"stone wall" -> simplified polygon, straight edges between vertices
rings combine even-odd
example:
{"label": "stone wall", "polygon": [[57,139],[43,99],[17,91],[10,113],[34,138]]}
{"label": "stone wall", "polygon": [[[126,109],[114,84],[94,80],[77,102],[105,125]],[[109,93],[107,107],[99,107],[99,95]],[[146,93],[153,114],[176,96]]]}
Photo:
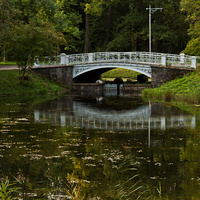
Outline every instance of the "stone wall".
{"label": "stone wall", "polygon": [[90,83],[74,83],[73,85],[72,83],[72,88],[74,91],[78,91],[79,94],[87,96],[99,95],[103,95],[104,91],[104,84]]}
{"label": "stone wall", "polygon": [[153,86],[150,84],[123,84],[123,86],[122,90],[123,94],[137,94],[137,95],[142,93],[143,90],[147,88],[151,88]]}
{"label": "stone wall", "polygon": [[195,70],[193,69],[178,68],[166,67],[158,67],[152,66],[152,79],[151,77],[152,83],[152,87],[158,87],[167,82],[175,79],[176,78],[182,77],[188,73],[189,73]]}
{"label": "stone wall", "polygon": [[46,77],[50,79],[69,86],[72,86],[73,80],[72,75],[73,77],[73,66],[52,66],[54,67],[48,66],[43,66],[45,67],[32,68],[33,72],[36,73],[41,74],[41,75]]}

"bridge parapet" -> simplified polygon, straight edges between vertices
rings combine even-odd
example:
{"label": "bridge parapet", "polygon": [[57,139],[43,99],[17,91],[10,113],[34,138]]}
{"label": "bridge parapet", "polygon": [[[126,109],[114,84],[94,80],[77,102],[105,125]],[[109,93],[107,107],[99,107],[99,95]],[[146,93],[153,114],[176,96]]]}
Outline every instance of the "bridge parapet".
{"label": "bridge parapet", "polygon": [[59,56],[52,58],[48,57],[47,56],[46,61],[42,62],[39,61],[35,63],[34,67],[42,66],[47,65],[71,65],[97,63],[111,62],[120,63],[136,63],[149,64],[161,66],[172,66],[190,68],[195,68],[196,70],[196,57],[194,56],[188,56],[184,54],[179,54],[181,55],[175,54],[154,53],[144,52],[95,52],[97,53],[93,53],[73,54],[67,55],[63,53]]}

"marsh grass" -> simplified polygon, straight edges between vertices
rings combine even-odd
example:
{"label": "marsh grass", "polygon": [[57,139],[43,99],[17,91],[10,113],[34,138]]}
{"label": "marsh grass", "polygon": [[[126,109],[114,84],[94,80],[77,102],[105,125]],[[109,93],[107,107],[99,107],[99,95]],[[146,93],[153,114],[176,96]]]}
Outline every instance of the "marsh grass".
{"label": "marsh grass", "polygon": [[85,197],[81,192],[81,186],[78,179],[77,179],[72,175],[68,175],[67,182],[65,182],[66,187],[66,191],[68,195],[69,195],[72,200],[84,200],[85,198]]}
{"label": "marsh grass", "polygon": [[7,176],[6,177],[0,178],[0,199],[5,200],[15,200],[20,198],[15,196],[18,196],[21,192],[20,193],[21,188],[17,187],[17,184],[14,182],[10,182]]}
{"label": "marsh grass", "polygon": [[154,187],[143,182],[143,181],[140,176],[140,173],[137,166],[131,156],[128,156],[122,163],[118,168],[118,172],[120,173],[127,174],[127,178],[125,181],[121,182],[116,185],[117,193],[117,199],[122,200],[133,200],[131,199],[140,200],[168,200],[168,196],[167,195],[163,193],[161,183],[159,182],[158,186]]}

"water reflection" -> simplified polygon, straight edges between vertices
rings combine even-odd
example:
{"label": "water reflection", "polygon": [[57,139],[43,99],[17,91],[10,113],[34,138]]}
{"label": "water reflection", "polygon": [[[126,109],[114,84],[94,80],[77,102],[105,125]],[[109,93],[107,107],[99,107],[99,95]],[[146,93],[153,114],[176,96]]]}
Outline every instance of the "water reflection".
{"label": "water reflection", "polygon": [[124,109],[120,110],[110,109],[102,109],[101,107],[97,107],[92,104],[74,100],[71,108],[67,108],[73,112],[65,112],[65,109],[63,111],[60,103],[56,108],[49,111],[41,109],[34,109],[34,119],[35,123],[40,123],[47,122],[56,124],[60,124],[62,126],[76,126],[85,128],[89,128],[105,130],[124,130],[151,129],[160,129],[164,130],[170,128],[181,128],[185,127],[196,128],[196,117],[194,116],[180,114],[167,116],[162,115],[158,116],[152,116],[151,105],[150,101],[147,105],[140,105],[132,109]]}
{"label": "water reflection", "polygon": [[[126,181],[138,173],[140,177],[139,181],[150,188],[156,188],[161,182],[163,193],[169,195],[169,199],[198,199],[199,195],[200,159],[199,161],[200,147],[199,143],[200,139],[198,121],[198,116],[191,115],[174,107],[166,106],[161,103],[153,103],[145,102],[140,98],[116,97],[96,98],[82,98],[74,96],[67,96],[60,99],[37,104],[28,101],[14,101],[0,104],[0,167],[4,174],[11,174],[18,176],[21,171],[24,178],[24,184],[26,199],[65,199],[71,199],[66,193],[66,183],[79,183],[82,198],[88,200],[92,199],[115,200],[120,199],[117,186],[123,186],[122,190],[127,191],[135,184],[135,180]],[[134,193],[129,199],[137,199],[139,193]],[[126,171],[133,168],[138,171]]]}

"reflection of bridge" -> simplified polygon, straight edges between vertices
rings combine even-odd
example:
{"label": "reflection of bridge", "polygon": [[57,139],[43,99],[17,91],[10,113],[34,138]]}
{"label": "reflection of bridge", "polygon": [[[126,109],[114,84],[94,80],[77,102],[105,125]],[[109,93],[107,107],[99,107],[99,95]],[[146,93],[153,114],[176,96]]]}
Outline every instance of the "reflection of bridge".
{"label": "reflection of bridge", "polygon": [[[178,55],[172,54],[153,53],[143,52],[96,52],[98,53],[74,54],[70,55],[62,54],[60,56],[52,58],[48,58],[42,62],[38,61],[34,66],[33,70],[36,72],[63,83],[70,85],[75,82],[83,82],[92,83],[96,82],[101,74],[109,70],[116,68],[123,68],[139,72],[151,78],[153,85],[160,84],[169,80],[171,80],[178,76],[180,76],[189,72],[188,69],[196,69],[196,57],[192,56],[187,56],[183,54]],[[175,69],[168,68],[168,70],[162,70],[168,66],[174,66]],[[161,78],[167,80],[160,80],[160,76]]]}
{"label": "reflection of bridge", "polygon": [[37,110],[34,111],[34,118],[36,123],[46,122],[56,124],[63,126],[71,126],[87,128],[95,129],[112,130],[132,130],[155,129],[161,129],[174,128],[189,127],[194,128],[196,125],[196,121],[195,117],[184,115],[168,117],[163,116],[159,117],[151,117],[151,105],[138,107],[136,110],[124,110],[120,111],[112,110],[109,111],[101,110],[87,106],[80,102],[74,102],[73,106],[73,110],[74,114],[69,115],[64,112],[45,112]]}

